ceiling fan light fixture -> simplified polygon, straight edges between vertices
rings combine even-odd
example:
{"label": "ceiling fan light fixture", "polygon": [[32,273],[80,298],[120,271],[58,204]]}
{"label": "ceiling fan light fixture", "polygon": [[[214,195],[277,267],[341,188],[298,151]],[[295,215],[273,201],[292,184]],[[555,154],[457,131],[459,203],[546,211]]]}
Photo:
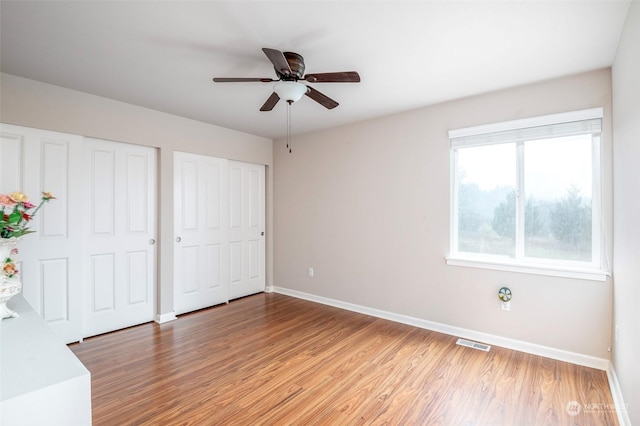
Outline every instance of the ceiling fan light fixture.
{"label": "ceiling fan light fixture", "polygon": [[273,90],[278,96],[281,99],[288,102],[295,102],[301,99],[303,95],[307,92],[307,87],[303,84],[298,82],[292,81],[282,81],[275,84]]}

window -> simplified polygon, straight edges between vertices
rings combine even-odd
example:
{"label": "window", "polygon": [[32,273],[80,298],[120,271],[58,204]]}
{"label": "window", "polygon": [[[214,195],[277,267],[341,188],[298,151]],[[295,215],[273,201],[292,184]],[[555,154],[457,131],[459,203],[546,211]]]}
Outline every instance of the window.
{"label": "window", "polygon": [[[452,167],[451,197],[452,207],[450,264],[504,268],[509,266],[512,270],[595,279],[605,279],[601,263],[600,147],[602,108],[586,110],[450,131]],[[595,272],[602,277],[579,276]]]}

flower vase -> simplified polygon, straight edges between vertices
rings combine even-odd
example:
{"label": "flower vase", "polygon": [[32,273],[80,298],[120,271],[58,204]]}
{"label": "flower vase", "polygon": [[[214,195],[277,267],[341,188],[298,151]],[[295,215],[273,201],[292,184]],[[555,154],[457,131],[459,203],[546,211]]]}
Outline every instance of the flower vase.
{"label": "flower vase", "polygon": [[6,318],[18,317],[17,313],[9,309],[6,304],[10,299],[21,291],[22,285],[18,275],[18,271],[16,267],[16,263],[17,245],[20,238],[0,238],[0,321]]}

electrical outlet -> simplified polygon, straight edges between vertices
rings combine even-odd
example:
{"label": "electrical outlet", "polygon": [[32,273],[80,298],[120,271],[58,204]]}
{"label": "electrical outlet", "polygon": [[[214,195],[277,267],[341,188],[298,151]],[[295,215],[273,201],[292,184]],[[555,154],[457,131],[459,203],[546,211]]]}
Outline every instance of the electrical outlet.
{"label": "electrical outlet", "polygon": [[310,277],[314,277],[314,269],[312,268],[308,268],[308,276]]}

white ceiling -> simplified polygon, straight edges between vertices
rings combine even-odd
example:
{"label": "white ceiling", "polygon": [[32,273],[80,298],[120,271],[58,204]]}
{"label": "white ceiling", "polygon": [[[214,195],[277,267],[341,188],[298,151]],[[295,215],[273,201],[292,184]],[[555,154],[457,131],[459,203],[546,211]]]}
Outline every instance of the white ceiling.
{"label": "white ceiling", "polygon": [[611,66],[629,4],[628,0],[582,1],[365,1],[106,1],[1,1],[0,71],[270,138],[281,137],[286,133],[286,104],[279,102],[271,113],[258,110],[271,93],[273,83],[212,83],[212,77],[276,77],[272,66],[260,48],[265,47],[297,52],[305,58],[307,73],[356,70],[361,74],[361,84],[317,83],[312,86],[341,103],[336,109],[328,110],[306,97],[292,106],[293,133],[303,133],[350,123],[494,90]]}

